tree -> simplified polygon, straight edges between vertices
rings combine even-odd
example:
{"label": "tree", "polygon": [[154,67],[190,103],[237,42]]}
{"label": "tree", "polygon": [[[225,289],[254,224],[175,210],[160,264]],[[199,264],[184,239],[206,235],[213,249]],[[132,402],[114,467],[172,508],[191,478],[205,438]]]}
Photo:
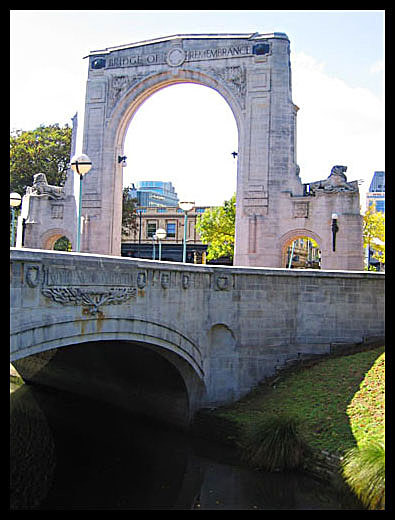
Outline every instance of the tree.
{"label": "tree", "polygon": [[375,208],[375,204],[371,204],[367,209],[363,218],[363,244],[364,248],[369,247],[373,254],[372,256],[383,264],[385,264],[385,215],[381,212],[377,212]]}
{"label": "tree", "polygon": [[226,256],[233,259],[234,253],[235,231],[236,195],[233,195],[229,200],[225,201],[223,206],[211,208],[198,217],[196,224],[196,228],[204,244],[208,244],[207,255],[207,259],[211,260]]}
{"label": "tree", "polygon": [[129,236],[131,232],[137,230],[137,220],[136,205],[137,199],[130,198],[129,193],[130,187],[124,187],[122,195],[122,235]]}
{"label": "tree", "polygon": [[62,128],[57,124],[47,126],[41,125],[36,129],[31,131],[15,130],[11,132],[10,139],[10,191],[19,193],[22,197],[25,194],[27,185],[31,187],[34,175],[41,172],[46,175],[48,183],[54,185],[63,186],[65,182],[70,161],[71,143],[71,135],[72,131],[67,124]]}

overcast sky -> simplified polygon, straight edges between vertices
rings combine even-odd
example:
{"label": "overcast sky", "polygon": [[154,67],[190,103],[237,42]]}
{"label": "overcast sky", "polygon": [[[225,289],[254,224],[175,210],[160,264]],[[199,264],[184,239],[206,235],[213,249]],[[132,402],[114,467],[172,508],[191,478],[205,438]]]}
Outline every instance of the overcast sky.
{"label": "overcast sky", "polygon": [[[346,165],[348,180],[362,179],[361,202],[364,210],[364,196],[375,170],[384,170],[384,11],[226,11],[134,11],[12,10],[10,17],[10,129],[33,129],[42,124],[71,124],[71,118],[78,110],[80,125],[83,118],[84,101],[88,62],[84,57],[91,51],[168,35],[195,33],[254,33],[286,32],[290,40],[293,93],[293,102],[300,108],[297,119],[297,161],[301,169],[302,182],[307,182],[326,178],[334,164]],[[128,167],[124,169],[124,185],[140,180],[161,180],[172,181],[180,198],[194,198],[199,205],[221,204],[234,193],[236,185],[236,162],[230,154],[237,149],[237,130],[233,116],[225,100],[215,91],[203,86],[188,84],[169,87],[156,93],[144,103],[135,116],[129,128],[124,151],[128,158]],[[147,147],[154,140],[155,147]]]}

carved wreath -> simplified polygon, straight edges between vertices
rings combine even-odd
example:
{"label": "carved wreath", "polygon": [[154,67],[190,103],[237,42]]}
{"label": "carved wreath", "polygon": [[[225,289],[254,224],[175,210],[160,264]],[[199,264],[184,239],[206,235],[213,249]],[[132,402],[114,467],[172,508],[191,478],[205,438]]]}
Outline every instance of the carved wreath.
{"label": "carved wreath", "polygon": [[101,305],[116,304],[121,304],[130,299],[136,296],[136,288],[128,287],[124,287],[110,288],[107,290],[87,289],[83,290],[77,287],[59,287],[43,288],[42,294],[58,303],[65,304],[69,304],[82,305],[88,307],[90,313],[95,314],[97,313]]}

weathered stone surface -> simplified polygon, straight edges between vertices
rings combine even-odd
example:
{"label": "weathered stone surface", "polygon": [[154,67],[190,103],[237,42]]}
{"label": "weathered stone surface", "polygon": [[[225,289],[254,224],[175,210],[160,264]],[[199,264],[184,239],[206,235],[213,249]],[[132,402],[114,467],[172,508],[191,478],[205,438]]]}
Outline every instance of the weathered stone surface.
{"label": "weathered stone surface", "polygon": [[[175,358],[187,386],[192,409],[224,403],[237,399],[286,362],[307,354],[324,354],[333,351],[335,344],[352,344],[384,337],[384,273],[205,266],[73,253],[13,249],[11,253],[11,362],[36,353],[86,342],[128,340],[150,345]],[[185,286],[185,275],[190,282]],[[169,281],[163,284],[163,276]]]}
{"label": "weathered stone surface", "polygon": [[[94,51],[89,54],[83,138],[83,151],[92,159],[93,167],[82,183],[82,214],[85,219],[80,251],[103,254],[119,255],[121,250],[122,168],[117,158],[124,155],[123,145],[128,127],[134,115],[144,101],[160,89],[177,83],[192,82],[212,88],[222,95],[232,110],[239,131],[235,252],[235,265],[275,267],[284,266],[284,254],[291,240],[305,236],[313,238],[322,250],[322,269],[363,270],[362,219],[359,209],[359,194],[357,182],[347,182],[343,166],[335,166],[328,179],[310,184],[310,190],[299,180],[300,169],[296,162],[296,116],[299,109],[292,101],[290,43],[286,34],[277,32],[269,34],[212,34],[171,36]],[[26,247],[51,248],[55,239],[65,233],[74,244],[76,224],[75,203],[57,205],[35,201],[28,213],[37,222],[26,227]],[[336,252],[332,252],[331,213],[339,214]],[[34,202],[26,200],[25,206]]]}

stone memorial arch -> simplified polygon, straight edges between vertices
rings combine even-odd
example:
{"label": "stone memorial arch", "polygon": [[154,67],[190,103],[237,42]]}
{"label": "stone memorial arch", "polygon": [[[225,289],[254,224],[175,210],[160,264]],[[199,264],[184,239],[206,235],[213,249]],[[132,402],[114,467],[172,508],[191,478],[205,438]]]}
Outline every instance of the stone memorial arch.
{"label": "stone memorial arch", "polygon": [[[82,204],[84,231],[81,242],[82,251],[102,254],[121,255],[122,161],[126,133],[135,113],[147,98],[163,87],[183,82],[196,83],[215,89],[226,100],[234,115],[238,130],[236,238],[234,264],[244,266],[284,267],[282,260],[288,241],[301,236],[311,236],[318,242],[322,255],[322,269],[363,269],[362,220],[359,209],[359,190],[356,182],[347,182],[345,167],[334,167],[326,180],[302,185],[296,155],[296,117],[298,108],[292,101],[290,43],[285,33],[256,34],[222,34],[178,35],[93,51],[88,56],[89,67],[86,94],[82,152],[91,158],[93,167],[83,181]],[[336,249],[333,246],[332,213],[337,213]]]}

